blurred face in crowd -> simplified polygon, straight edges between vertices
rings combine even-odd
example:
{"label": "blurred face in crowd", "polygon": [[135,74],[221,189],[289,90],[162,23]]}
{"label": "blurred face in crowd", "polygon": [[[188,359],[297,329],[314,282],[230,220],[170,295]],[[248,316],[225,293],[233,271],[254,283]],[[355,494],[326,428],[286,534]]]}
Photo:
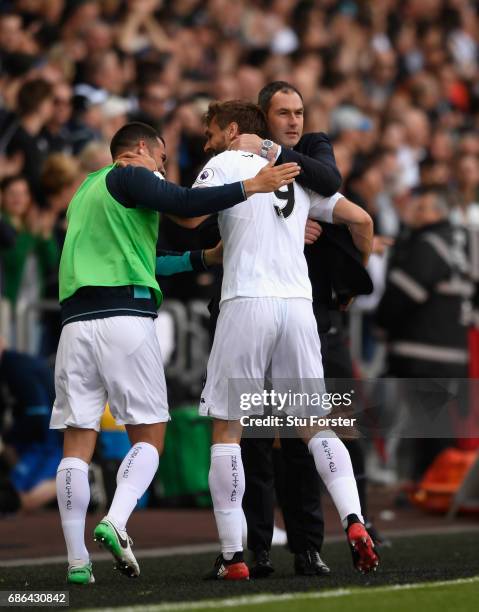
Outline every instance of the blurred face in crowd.
{"label": "blurred face in crowd", "polygon": [[16,51],[18,46],[20,43],[20,38],[22,27],[22,21],[19,15],[6,15],[0,18],[0,49],[1,49],[7,52],[12,52]]}
{"label": "blurred face in crowd", "polygon": [[450,160],[454,151],[454,145],[450,133],[444,130],[437,130],[431,137],[430,149],[431,155],[435,160],[446,161],[446,162]]}
{"label": "blurred face in crowd", "polygon": [[373,70],[373,76],[377,83],[386,85],[392,82],[396,75],[396,56],[393,50],[388,49],[388,50],[376,52]]}
{"label": "blurred face in crowd", "polygon": [[272,96],[267,113],[267,120],[269,129],[273,140],[282,146],[289,148],[294,147],[299,141],[303,133],[304,119],[304,109],[302,101],[299,95],[295,92],[291,91],[285,92],[279,91]]}
{"label": "blurred face in crowd", "polygon": [[257,98],[257,93],[265,85],[263,72],[260,69],[249,66],[241,66],[236,73],[236,80],[238,85],[238,89],[241,94],[241,98],[255,103]]}
{"label": "blurred face in crowd", "polygon": [[462,188],[476,188],[479,184],[479,163],[476,157],[472,155],[466,155],[459,159],[457,166],[456,175],[458,183]]}
{"label": "blurred face in crowd", "polygon": [[109,49],[112,45],[112,40],[113,38],[111,26],[101,21],[95,21],[88,27],[84,33],[85,43],[89,53],[101,52]]}
{"label": "blurred face in crowd", "polygon": [[337,166],[344,180],[347,178],[352,168],[353,159],[352,152],[350,148],[341,143],[339,143],[334,145],[334,153],[336,161]]}
{"label": "blurred face in crowd", "polygon": [[55,112],[54,99],[53,97],[49,97],[42,102],[38,108],[38,113],[42,118],[44,124],[49,122],[54,116]]}
{"label": "blurred face in crowd", "polygon": [[119,95],[122,93],[125,83],[125,77],[122,64],[116,52],[110,50],[105,52],[97,62],[92,71],[90,78],[95,86],[105,89],[110,93]]}
{"label": "blurred face in crowd", "polygon": [[415,198],[412,203],[412,212],[410,220],[410,225],[414,228],[419,228],[436,223],[445,218],[446,214],[441,209],[439,205],[437,196],[433,193],[427,193]]}
{"label": "blurred face in crowd", "polygon": [[108,144],[104,142],[93,141],[84,146],[78,157],[81,168],[84,172],[89,173],[94,172],[112,163],[110,149]]}
{"label": "blurred face in crowd", "polygon": [[383,147],[392,149],[396,150],[400,148],[404,144],[406,135],[405,128],[402,124],[396,121],[392,121],[387,124],[383,130],[381,138],[380,143]]}
{"label": "blurred face in crowd", "polygon": [[229,146],[234,139],[239,135],[238,126],[236,123],[232,122],[223,129],[218,124],[215,118],[213,118],[205,130],[205,135],[207,140],[204,146],[205,152],[209,153],[218,154],[228,149]]}
{"label": "blurred face in crowd", "polygon": [[437,161],[420,168],[421,184],[429,186],[447,185],[450,178],[450,168],[448,163],[440,161]]}
{"label": "blurred face in crowd", "polygon": [[20,217],[26,214],[31,204],[31,196],[29,187],[27,182],[24,178],[20,178],[12,182],[6,187],[2,194],[2,208],[6,213],[12,217]]}
{"label": "blurred face in crowd", "polygon": [[414,148],[426,147],[429,143],[430,131],[429,121],[426,114],[422,111],[418,109],[410,109],[404,116],[403,120],[406,130],[407,141],[410,146]]}
{"label": "blurred face in crowd", "polygon": [[60,126],[61,126],[68,122],[72,113],[72,88],[66,83],[58,83],[54,89],[54,113],[52,117],[52,122]]}
{"label": "blurred face in crowd", "polygon": [[461,154],[467,154],[479,156],[479,138],[476,134],[472,133],[466,133],[461,139],[459,143],[458,152]]}
{"label": "blurred face in crowd", "polygon": [[142,111],[144,112],[152,118],[156,120],[161,120],[165,115],[167,111],[166,106],[169,96],[169,89],[165,86],[159,83],[153,83],[147,86],[146,86],[139,101],[139,105]]}

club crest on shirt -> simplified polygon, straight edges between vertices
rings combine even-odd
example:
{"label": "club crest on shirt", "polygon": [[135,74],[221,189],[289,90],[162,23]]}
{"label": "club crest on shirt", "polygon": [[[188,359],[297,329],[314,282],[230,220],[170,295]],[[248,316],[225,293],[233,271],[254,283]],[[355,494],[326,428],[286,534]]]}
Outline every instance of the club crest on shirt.
{"label": "club crest on shirt", "polygon": [[196,180],[196,183],[205,183],[209,181],[213,178],[214,174],[214,173],[213,169],[209,168],[204,168]]}

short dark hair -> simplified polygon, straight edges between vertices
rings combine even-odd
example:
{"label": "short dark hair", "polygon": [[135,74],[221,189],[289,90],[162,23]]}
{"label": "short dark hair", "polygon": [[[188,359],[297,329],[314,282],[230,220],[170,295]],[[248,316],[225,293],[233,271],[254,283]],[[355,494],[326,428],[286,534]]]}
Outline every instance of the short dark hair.
{"label": "short dark hair", "polygon": [[41,78],[37,78],[28,81],[23,84],[18,93],[17,100],[17,108],[19,116],[22,117],[30,115],[48,98],[54,98],[53,86],[47,81]]}
{"label": "short dark hair", "polygon": [[110,145],[110,151],[113,159],[122,152],[132,148],[141,140],[145,140],[150,145],[154,147],[158,145],[157,139],[163,140],[154,128],[142,122],[130,122],[121,127],[115,134],[112,139]]}
{"label": "short dark hair", "polygon": [[266,118],[263,112],[259,106],[253,103],[240,100],[233,100],[224,102],[211,102],[204,117],[204,121],[208,126],[214,118],[221,129],[223,129],[233,122],[238,123],[239,133],[249,133],[256,134],[265,139],[268,133]]}
{"label": "short dark hair", "polygon": [[258,104],[265,114],[268,112],[272,97],[278,92],[287,93],[293,92],[297,94],[303,103],[303,97],[299,90],[293,85],[285,81],[273,81],[262,88],[258,95]]}
{"label": "short dark hair", "polygon": [[30,187],[27,179],[24,175],[18,174],[14,175],[11,175],[5,178],[0,181],[0,193],[4,194],[7,189],[14,183],[22,181],[27,183],[29,189],[30,191]]}
{"label": "short dark hair", "polygon": [[450,210],[450,195],[451,195],[445,187],[441,185],[421,185],[411,190],[411,195],[414,197],[434,196],[435,200],[434,204],[437,211],[446,216],[447,216]]}

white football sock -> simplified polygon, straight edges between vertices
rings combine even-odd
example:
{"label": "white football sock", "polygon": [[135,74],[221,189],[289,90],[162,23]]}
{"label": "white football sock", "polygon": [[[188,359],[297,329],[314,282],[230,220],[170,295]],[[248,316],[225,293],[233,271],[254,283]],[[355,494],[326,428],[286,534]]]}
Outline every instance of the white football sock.
{"label": "white football sock", "polygon": [[56,482],[57,497],[63,531],[67,549],[69,565],[82,565],[89,562],[89,554],[85,544],[85,520],[90,498],[90,490],[88,478],[88,464],[79,458],[68,457],[62,459],[57,469]]}
{"label": "white football sock", "polygon": [[351,461],[348,451],[343,443],[331,429],[319,433],[310,440],[308,446],[310,452],[313,456],[317,470],[332,498],[344,527],[346,527],[345,520],[349,514],[356,514],[361,521],[363,520],[358,492]]}
{"label": "white football sock", "polygon": [[243,516],[242,503],[245,487],[245,479],[241,453],[241,448],[239,444],[214,444],[211,448],[211,464],[209,474],[209,485],[213,503],[215,517],[223,556],[226,560],[230,560],[236,551],[242,551],[242,528]]}
{"label": "white football sock", "polygon": [[137,442],[130,450],[121,463],[117,475],[117,486],[111,506],[106,517],[111,520],[119,530],[125,530],[126,524],[136,505],[151,483],[156,473],[159,463],[159,455],[157,449],[152,445],[146,442]]}

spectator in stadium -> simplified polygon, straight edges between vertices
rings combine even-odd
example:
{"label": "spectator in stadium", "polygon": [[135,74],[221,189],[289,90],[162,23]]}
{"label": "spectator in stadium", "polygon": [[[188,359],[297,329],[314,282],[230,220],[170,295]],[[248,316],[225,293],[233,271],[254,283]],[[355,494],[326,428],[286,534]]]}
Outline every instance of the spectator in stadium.
{"label": "spectator in stadium", "polygon": [[82,39],[85,46],[86,56],[90,56],[107,51],[113,46],[114,38],[114,29],[112,25],[101,19],[98,19],[88,23],[82,30]]}
{"label": "spectator in stadium", "polygon": [[71,134],[68,125],[72,115],[72,102],[73,92],[71,86],[68,82],[60,82],[53,85],[54,103],[54,112],[42,131],[42,135],[47,142],[48,151],[52,153],[72,153]]}
{"label": "spectator in stadium", "polygon": [[13,53],[21,49],[22,41],[22,23],[21,16],[12,12],[13,13],[7,13],[0,15],[0,57],[2,60],[5,54]]}
{"label": "spectator in stadium", "polygon": [[93,141],[101,140],[102,117],[102,106],[107,98],[105,93],[94,89],[87,85],[80,85],[75,88],[75,94],[72,101],[73,107],[72,117],[68,126],[71,135],[70,137],[73,149],[75,155],[79,154],[86,145]]}
{"label": "spectator in stadium", "polygon": [[[3,251],[1,255],[4,280],[4,294],[14,307],[20,297],[28,294],[31,298],[35,292],[42,294],[46,280],[51,274],[56,272],[59,259],[59,252],[57,244],[52,234],[52,228],[44,222],[43,214],[36,207],[32,201],[29,185],[25,177],[20,175],[4,179],[0,186],[1,199],[4,218],[17,232],[17,238],[15,244],[10,248]],[[38,273],[33,273],[31,264],[32,260],[38,268]]]}
{"label": "spectator in stadium", "polygon": [[141,86],[138,96],[138,109],[129,115],[130,121],[140,121],[149,125],[158,130],[162,129],[165,118],[169,109],[168,105],[171,95],[168,87],[159,81],[148,81]]}
{"label": "spectator in stadium", "polygon": [[[56,153],[49,156],[44,165],[41,177],[41,183],[45,198],[47,207],[41,214],[42,225],[45,231],[51,234],[57,246],[58,254],[62,250],[65,238],[67,227],[66,213],[69,202],[85,176],[82,172],[78,161],[74,157],[61,153]],[[61,330],[61,322],[59,313],[55,311],[51,312],[47,311],[42,315],[42,332],[40,342],[40,354],[47,359],[54,356],[57,348]],[[56,301],[58,297],[58,259],[57,264],[44,279],[44,297]],[[111,162],[111,155],[109,155],[107,163]],[[97,144],[92,142],[90,146]]]}
{"label": "spectator in stadium", "polygon": [[429,156],[420,162],[419,168],[420,170],[420,182],[421,186],[440,186],[447,188],[449,184],[451,175],[451,167],[445,162]]}
{"label": "spectator in stadium", "polygon": [[454,192],[454,206],[451,212],[451,218],[454,223],[461,224],[467,226],[479,226],[479,160],[477,156],[470,154],[463,154],[456,160],[455,169],[456,188]]}
{"label": "spectator in stadium", "polygon": [[[412,200],[409,216],[410,235],[396,242],[390,261],[385,291],[376,314],[376,320],[379,326],[387,332],[388,344],[388,375],[400,378],[466,378],[468,373],[467,328],[469,321],[465,318],[474,288],[468,272],[465,236],[460,228],[454,228],[448,220],[449,208],[444,191],[430,186],[417,191]],[[419,479],[435,455],[449,441],[432,439],[428,442],[421,439],[418,443],[412,477]]]}
{"label": "spectator in stadium", "polygon": [[345,193],[348,198],[362,206],[371,216],[375,221],[378,213],[378,197],[385,189],[383,174],[378,155],[376,154],[366,157],[359,157],[349,176],[346,186]]}
{"label": "spectator in stadium", "polygon": [[382,110],[385,108],[390,97],[393,92],[395,80],[397,73],[397,56],[395,50],[386,46],[386,48],[377,48],[373,50],[372,66],[370,72],[370,76],[366,77],[364,85],[365,94],[369,102],[369,107],[371,111]]}
{"label": "spectator in stadium", "polygon": [[102,124],[101,129],[102,139],[109,141],[113,136],[128,120],[128,112],[130,108],[130,103],[124,98],[117,96],[109,96],[102,106]]}
{"label": "spectator in stadium", "polygon": [[127,74],[125,68],[125,59],[121,59],[119,53],[113,49],[109,49],[86,58],[84,71],[85,77],[85,83],[97,90],[108,93],[106,94],[121,96],[124,92],[127,82]]}
{"label": "spectator in stadium", "polygon": [[54,93],[52,85],[43,79],[34,79],[26,82],[20,89],[18,93],[17,108],[18,112],[17,127],[5,149],[10,157],[20,152],[23,159],[22,173],[28,181],[33,194],[39,204],[42,200],[42,194],[40,186],[40,174],[43,163],[48,153],[47,143],[41,134],[42,130],[51,119],[54,112]]}
{"label": "spectator in stadium", "polygon": [[85,175],[96,171],[107,165],[111,162],[111,155],[109,147],[107,143],[103,141],[92,141],[84,147],[78,157],[81,170]]}
{"label": "spectator in stadium", "polygon": [[[467,376],[466,327],[462,315],[464,301],[469,296],[470,286],[465,267],[466,258],[461,230],[454,229],[448,220],[449,209],[445,193],[432,187],[418,190],[413,199],[409,220],[412,230],[410,236],[396,243],[390,262],[386,290],[377,312],[377,322],[388,331],[389,347],[389,370],[397,376],[412,377],[445,376]],[[448,289],[451,282],[455,286]]]}
{"label": "spectator in stadium", "polygon": [[334,142],[344,146],[350,150],[354,156],[358,155],[363,152],[365,144],[369,141],[368,135],[371,131],[373,126],[370,118],[365,115],[358,108],[348,105],[343,105],[333,111],[331,115],[331,126],[334,137]]}
{"label": "spectator in stadium", "polygon": [[155,14],[161,7],[161,2],[158,0],[128,0],[127,7],[124,17],[117,29],[117,39],[119,48],[126,53],[139,55],[147,53],[150,49],[165,53],[171,51],[173,47],[173,43],[166,34],[159,21],[155,18]]}

